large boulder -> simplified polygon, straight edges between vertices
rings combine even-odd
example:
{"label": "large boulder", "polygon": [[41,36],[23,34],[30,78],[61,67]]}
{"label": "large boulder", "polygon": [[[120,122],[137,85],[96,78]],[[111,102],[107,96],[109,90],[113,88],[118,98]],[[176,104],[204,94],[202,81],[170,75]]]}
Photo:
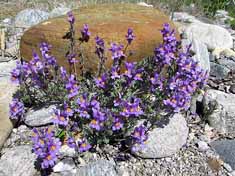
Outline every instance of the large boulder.
{"label": "large boulder", "polygon": [[2,147],[5,141],[11,132],[13,126],[9,118],[9,104],[11,101],[13,93],[16,91],[16,86],[11,83],[10,78],[10,71],[14,68],[16,64],[15,61],[11,61],[9,62],[5,62],[0,64],[0,107],[0,148]]}
{"label": "large boulder", "polygon": [[225,29],[221,27],[216,25],[208,24],[200,22],[195,22],[197,23],[193,23],[186,27],[185,32],[188,38],[190,39],[195,38],[199,40],[205,44],[209,50],[213,50],[216,48],[232,48],[233,46],[233,40],[231,34]]}
{"label": "large boulder", "polygon": [[229,140],[225,139],[223,140],[215,141],[210,144],[219,155],[222,160],[223,158],[223,161],[227,163],[231,166],[234,171],[235,169],[235,140]]}
{"label": "large boulder", "polygon": [[2,152],[3,155],[1,156],[0,163],[0,176],[29,176],[36,175],[37,171],[34,164],[36,159],[36,155],[34,155],[31,151],[32,147],[29,145],[21,145],[23,146],[18,146],[13,148],[5,149]]}
{"label": "large boulder", "polygon": [[199,66],[205,70],[208,70],[206,71],[210,72],[210,64],[209,53],[206,45],[199,40],[195,38],[191,38],[193,39],[184,39],[182,40],[182,44],[184,49],[187,49],[187,45],[188,47],[191,43],[192,45],[191,50],[196,54],[193,57],[194,60],[198,62]]}
{"label": "large boulder", "polygon": [[206,92],[203,99],[204,109],[204,113],[206,116],[205,118],[208,120],[209,124],[220,132],[223,133],[228,133],[235,134],[235,95],[233,94],[229,94],[216,90],[210,89],[206,91]]}
{"label": "large boulder", "polygon": [[16,15],[15,20],[15,25],[17,26],[30,27],[39,23],[43,21],[48,19],[49,15],[50,14],[46,12],[38,9],[26,9],[21,11]]}
{"label": "large boulder", "polygon": [[[175,27],[166,15],[156,9],[132,4],[109,4],[104,5],[83,7],[80,9],[74,11],[76,22],[75,26],[77,35],[77,40],[80,36],[80,30],[85,23],[88,24],[91,32],[91,37],[90,41],[82,46],[83,48],[85,58],[85,67],[88,71],[97,69],[98,59],[94,52],[95,52],[95,42],[94,38],[98,35],[105,40],[106,48],[109,48],[111,42],[117,42],[126,45],[126,41],[125,36],[129,27],[133,28],[136,37],[129,49],[135,54],[128,58],[128,61],[138,61],[147,56],[152,55],[155,47],[163,40],[160,31],[164,23],[170,23],[173,28]],[[60,65],[62,65],[68,68],[67,59],[66,61],[65,55],[68,50],[69,45],[69,41],[62,38],[69,28],[69,24],[67,21],[67,16],[63,16],[51,19],[29,29],[23,36],[20,43],[20,51],[23,58],[28,61],[32,58],[32,50],[35,49],[39,52],[38,47],[40,42],[48,42],[53,45],[52,53],[58,60]],[[106,66],[111,66],[112,61],[110,52],[107,52],[107,57]]]}
{"label": "large boulder", "polygon": [[162,128],[155,128],[154,130],[150,131],[148,135],[148,139],[146,142],[146,147],[138,153],[135,155],[137,155],[144,158],[161,158],[170,156],[178,152],[183,145],[186,144],[187,139],[189,130],[185,118],[182,114],[174,114],[171,118],[168,124]]}

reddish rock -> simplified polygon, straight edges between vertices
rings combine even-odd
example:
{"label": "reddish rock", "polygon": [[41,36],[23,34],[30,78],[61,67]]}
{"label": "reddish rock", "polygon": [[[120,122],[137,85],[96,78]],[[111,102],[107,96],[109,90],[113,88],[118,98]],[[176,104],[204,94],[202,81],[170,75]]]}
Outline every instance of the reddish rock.
{"label": "reddish rock", "polygon": [[[97,67],[98,59],[94,53],[95,49],[95,41],[94,39],[97,35],[104,39],[106,43],[106,48],[109,48],[111,42],[116,42],[126,44],[125,37],[127,30],[129,27],[133,28],[136,37],[135,40],[129,49],[133,51],[134,55],[127,59],[130,61],[138,61],[144,57],[152,55],[155,47],[160,43],[162,39],[160,31],[162,28],[163,23],[170,23],[174,27],[171,21],[161,12],[153,8],[144,7],[132,4],[111,4],[109,5],[104,5],[84,7],[78,10],[74,10],[74,14],[76,19],[76,26],[77,40],[80,36],[80,30],[85,23],[88,24],[91,32],[91,37],[90,41],[82,46],[86,58],[85,63],[85,68],[89,70],[95,70]],[[31,59],[32,55],[32,49],[36,49],[38,52],[38,47],[39,43],[45,41],[53,45],[52,53],[58,60],[59,64],[68,68],[68,66],[65,54],[68,49],[69,42],[62,38],[69,28],[69,25],[67,21],[67,16],[62,16],[60,17],[51,19],[35,26],[26,31],[21,40],[20,47],[22,57],[27,61]],[[107,57],[106,66],[110,66],[112,62],[109,51]]]}

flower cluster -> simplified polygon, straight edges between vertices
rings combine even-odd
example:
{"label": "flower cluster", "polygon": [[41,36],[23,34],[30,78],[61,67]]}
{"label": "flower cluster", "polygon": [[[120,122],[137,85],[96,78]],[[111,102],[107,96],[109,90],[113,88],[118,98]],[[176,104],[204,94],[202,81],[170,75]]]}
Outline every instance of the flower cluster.
{"label": "flower cluster", "polygon": [[[96,35],[95,42],[95,52],[100,62],[97,76],[88,73],[84,74],[82,78],[77,77],[75,66],[76,63],[75,56],[84,56],[80,53],[67,55],[69,65],[74,66],[74,70],[70,69],[69,73],[62,67],[58,66],[56,60],[50,53],[51,46],[46,43],[40,45],[41,57],[34,51],[32,60],[28,63],[25,62],[17,63],[17,67],[13,70],[11,80],[20,84],[27,88],[29,86],[36,87],[38,91],[43,90],[39,93],[50,97],[50,101],[56,100],[58,106],[54,111],[52,121],[56,130],[56,134],[60,134],[55,137],[55,133],[49,129],[34,129],[33,144],[33,151],[42,162],[42,168],[52,167],[57,159],[58,151],[62,141],[72,148],[81,153],[86,151],[98,145],[101,146],[108,143],[113,144],[124,140],[125,145],[133,152],[141,150],[145,145],[148,138],[148,131],[152,129],[156,126],[159,115],[159,111],[167,113],[184,112],[188,110],[192,96],[205,85],[207,77],[207,72],[203,71],[193,59],[190,53],[190,45],[186,53],[181,49],[180,42],[176,39],[174,30],[171,29],[169,24],[164,24],[162,32],[163,42],[154,51],[154,57],[146,58],[137,63],[125,61],[127,57],[126,52],[129,46],[134,42],[135,37],[133,29],[129,28],[126,35],[122,36],[126,38],[126,48],[124,44],[111,43],[111,48],[106,49],[104,40]],[[24,107],[20,100],[14,99],[10,106],[11,112],[11,118],[17,118],[21,117],[24,111]],[[90,41],[91,35],[87,24],[81,31],[80,44]],[[105,63],[105,57],[106,51],[110,52],[113,62],[111,66],[108,70],[102,69]],[[69,12],[68,19],[70,26],[74,31],[75,20],[73,14]],[[140,120],[144,120],[144,125],[137,126]],[[83,64],[84,57],[80,60]],[[46,90],[54,90],[50,92]]]}
{"label": "flower cluster", "polygon": [[39,130],[35,128],[33,130],[32,140],[33,142],[33,151],[37,156],[41,163],[41,167],[44,169],[54,166],[58,158],[58,155],[57,157],[60,147],[61,149],[61,143],[59,139],[55,137],[55,132],[53,131],[49,128]]}

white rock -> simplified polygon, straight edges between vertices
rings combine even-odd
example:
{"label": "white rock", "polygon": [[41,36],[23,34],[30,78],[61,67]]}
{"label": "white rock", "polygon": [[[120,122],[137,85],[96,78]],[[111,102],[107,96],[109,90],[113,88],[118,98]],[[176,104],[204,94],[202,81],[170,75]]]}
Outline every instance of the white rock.
{"label": "white rock", "polygon": [[233,46],[233,42],[231,34],[225,29],[221,27],[216,25],[208,24],[200,22],[196,22],[198,23],[193,23],[189,25],[185,28],[185,34],[186,34],[188,39],[192,40],[193,38],[199,40],[206,45],[209,50],[213,50],[216,48],[232,48]]}
{"label": "white rock", "polygon": [[56,17],[67,14],[70,10],[71,12],[71,9],[66,7],[59,7],[54,9],[50,12],[49,17],[51,18]]}
{"label": "white rock", "polygon": [[225,48],[227,49],[223,48],[215,48],[212,53],[213,56],[215,56],[215,58],[219,59],[221,55],[222,55],[229,58],[230,57],[235,57],[235,51],[234,51],[231,49]]}
{"label": "white rock", "polygon": [[136,4],[138,5],[148,7],[153,7],[153,5],[150,5],[144,2],[140,2]]}
{"label": "white rock", "polygon": [[137,155],[144,158],[161,158],[170,156],[174,154],[179,151],[181,147],[185,144],[187,139],[189,130],[187,126],[187,123],[183,115],[179,114],[174,114],[170,119],[169,123],[165,126],[162,128],[156,128],[149,132],[148,136],[148,140],[146,142],[146,147],[140,152],[139,152],[135,154]]}
{"label": "white rock", "polygon": [[235,95],[233,94],[228,94],[221,91],[210,89],[206,91],[203,101],[204,109],[204,114],[207,114],[206,118],[211,126],[217,130],[222,133],[231,133],[235,134]]}
{"label": "white rock", "polygon": [[196,17],[193,16],[188,14],[189,13],[183,12],[174,12],[173,21],[183,22],[185,23],[200,22],[197,18],[196,20]]}
{"label": "white rock", "polygon": [[66,158],[56,164],[53,168],[53,172],[65,172],[76,173],[76,169],[75,164],[72,158]]}
{"label": "white rock", "polygon": [[193,57],[194,60],[198,62],[200,67],[204,69],[206,72],[206,69],[209,73],[210,69],[210,64],[209,53],[207,49],[207,46],[199,40],[195,38],[190,38],[192,39],[183,39],[182,42],[183,48],[186,49],[186,47],[190,44],[192,44],[191,50],[196,54]]}
{"label": "white rock", "polygon": [[4,149],[2,152],[3,155],[1,156],[0,163],[0,176],[30,176],[35,175],[37,171],[36,170],[34,164],[34,163],[36,160],[36,155],[35,155],[31,152],[32,148],[31,146],[27,145],[22,145],[24,146],[19,146],[12,148],[8,149]]}
{"label": "white rock", "polygon": [[75,157],[76,156],[76,152],[74,148],[70,148],[69,146],[65,145],[64,145],[60,148],[59,152],[61,156],[68,157]]}
{"label": "white rock", "polygon": [[26,9],[21,11],[16,15],[15,20],[15,25],[18,26],[30,27],[39,23],[43,21],[48,19],[49,15],[50,14],[46,12],[38,9]]}
{"label": "white rock", "polygon": [[203,151],[201,152],[206,151],[210,148],[207,143],[203,141],[200,141],[197,143],[199,151]]}

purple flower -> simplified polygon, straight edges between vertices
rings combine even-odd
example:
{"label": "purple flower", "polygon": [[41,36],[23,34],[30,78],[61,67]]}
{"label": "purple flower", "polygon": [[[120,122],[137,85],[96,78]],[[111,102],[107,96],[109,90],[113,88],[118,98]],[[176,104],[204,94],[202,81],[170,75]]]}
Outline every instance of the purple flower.
{"label": "purple flower", "polygon": [[66,116],[70,117],[73,116],[74,112],[74,110],[73,109],[69,107],[67,103],[64,103],[64,111],[66,115]]}
{"label": "purple flower", "polygon": [[89,124],[90,127],[97,130],[98,131],[100,131],[102,129],[103,125],[103,123],[102,123],[96,119],[92,119],[90,123]]}
{"label": "purple flower", "polygon": [[77,146],[75,141],[74,138],[70,137],[67,139],[67,145],[71,148],[76,148]]}
{"label": "purple flower", "polygon": [[58,125],[67,126],[68,124],[68,118],[67,114],[63,111],[59,109],[55,109],[54,112],[54,116],[52,117],[52,121],[53,123]]}
{"label": "purple flower", "polygon": [[124,124],[122,120],[123,119],[121,119],[117,117],[114,119],[114,121],[112,126],[112,130],[115,131],[117,131],[121,129],[121,127],[122,129]]}
{"label": "purple flower", "polygon": [[76,102],[77,102],[77,103],[80,107],[85,109],[88,108],[88,107],[90,104],[88,100],[87,101],[88,98],[86,93],[83,94],[83,95],[78,98]]}
{"label": "purple flower", "polygon": [[109,49],[112,53],[112,58],[115,62],[121,59],[126,57],[123,52],[122,49],[125,47],[122,45],[118,45],[115,43],[111,43],[111,48]]}
{"label": "purple flower", "polygon": [[91,145],[86,141],[88,140],[83,139],[82,140],[78,142],[79,146],[79,150],[80,152],[84,152],[88,151],[91,147]]}
{"label": "purple flower", "polygon": [[104,88],[103,89],[105,88],[105,83],[107,79],[107,75],[105,74],[104,74],[100,77],[95,79],[96,86],[100,88]]}
{"label": "purple flower", "polygon": [[76,54],[69,54],[66,56],[68,60],[68,62],[70,65],[74,64],[78,62],[76,59]]}
{"label": "purple flower", "polygon": [[145,146],[145,142],[146,142],[148,138],[147,134],[147,130],[146,127],[143,126],[143,125],[139,125],[141,126],[135,127],[134,131],[131,135],[132,139],[134,144],[132,145],[131,150],[132,152],[136,152],[143,149]]}
{"label": "purple flower", "polygon": [[71,11],[67,13],[68,17],[68,21],[72,26],[75,22],[75,18],[72,12],[73,11]]}
{"label": "purple flower", "polygon": [[126,41],[127,39],[129,46],[134,39],[136,37],[133,35],[133,31],[130,27],[127,32],[126,39]]}
{"label": "purple flower", "polygon": [[43,42],[40,44],[40,48],[41,54],[47,64],[52,66],[56,66],[56,61],[55,57],[49,54],[50,50],[52,46],[45,42]]}
{"label": "purple flower", "polygon": [[113,79],[120,78],[119,71],[120,73],[120,68],[116,66],[113,66],[111,69],[111,78]]}
{"label": "purple flower", "polygon": [[62,80],[66,80],[67,78],[67,73],[65,68],[64,67],[60,67],[60,73]]}
{"label": "purple flower", "polygon": [[10,106],[10,118],[13,119],[18,119],[22,117],[25,111],[24,110],[24,104],[17,99],[15,99],[17,98],[13,99],[9,106]]}
{"label": "purple flower", "polygon": [[85,111],[82,107],[81,109],[76,109],[76,110],[79,114],[79,116],[84,118],[89,119],[90,117],[90,115],[86,109]]}
{"label": "purple flower", "polygon": [[136,98],[135,98],[133,103],[125,101],[123,104],[123,111],[119,114],[126,117],[132,116],[136,116],[143,115],[144,113],[140,106],[140,99]]}
{"label": "purple flower", "polygon": [[97,36],[95,39],[96,45],[96,49],[95,53],[97,54],[100,59],[103,58],[104,53],[105,49],[105,44],[103,39]]}
{"label": "purple flower", "polygon": [[57,157],[57,156],[61,147],[61,143],[59,139],[54,137],[54,131],[51,131],[49,128],[37,130],[35,127],[33,130],[32,140],[33,144],[33,151],[37,156],[41,161],[42,159],[41,165],[42,169],[44,169],[49,168],[54,166],[58,158]]}
{"label": "purple flower", "polygon": [[75,77],[74,75],[71,75],[67,84],[66,83],[66,88],[69,92],[68,98],[70,99],[76,96],[77,95],[78,95],[79,86],[78,86],[76,82]]}
{"label": "purple flower", "polygon": [[135,67],[135,63],[131,62],[125,62],[126,71],[124,72],[124,76],[128,76],[126,77],[131,78],[133,77],[132,73],[133,73]]}
{"label": "purple flower", "polygon": [[83,29],[81,31],[81,35],[82,35],[80,39],[82,42],[88,42],[91,34],[89,31],[88,25],[86,24],[84,24]]}
{"label": "purple flower", "polygon": [[93,116],[94,118],[100,121],[105,121],[107,119],[106,114],[99,109],[93,108],[92,107]]}
{"label": "purple flower", "polygon": [[133,135],[131,135],[134,140],[139,142],[140,143],[145,142],[147,139],[148,138],[146,134],[146,127],[145,127],[142,125],[139,126],[135,128],[133,133],[131,134]]}
{"label": "purple flower", "polygon": [[11,73],[11,81],[14,83],[18,84],[22,81],[20,81],[21,77],[21,70],[18,68],[16,68],[12,70]]}

